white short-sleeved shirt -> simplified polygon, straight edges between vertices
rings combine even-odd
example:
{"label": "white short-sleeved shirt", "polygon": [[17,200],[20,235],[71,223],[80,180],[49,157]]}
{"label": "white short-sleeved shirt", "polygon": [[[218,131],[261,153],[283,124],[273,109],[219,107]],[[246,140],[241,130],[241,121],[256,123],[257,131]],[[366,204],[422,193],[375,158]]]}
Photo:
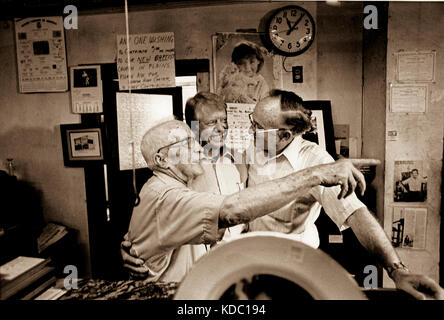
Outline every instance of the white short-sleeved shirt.
{"label": "white short-sleeved shirt", "polygon": [[[319,247],[319,235],[315,223],[320,214],[321,206],[341,231],[347,228],[346,221],[351,214],[358,209],[365,206],[354,193],[344,199],[338,200],[337,196],[340,191],[340,186],[330,187],[317,186],[311,189],[310,193],[305,197],[292,202],[280,209],[270,214],[256,219],[249,223],[249,231],[275,231],[293,235],[295,239],[315,248]],[[264,160],[264,157],[256,157],[255,163],[249,165],[248,174],[248,185],[252,186],[270,180],[283,177],[291,173],[313,166],[330,163],[335,161],[327,152],[318,145],[304,139],[299,135],[286,147],[282,153],[273,158]],[[258,163],[257,159],[263,158],[264,162]]]}

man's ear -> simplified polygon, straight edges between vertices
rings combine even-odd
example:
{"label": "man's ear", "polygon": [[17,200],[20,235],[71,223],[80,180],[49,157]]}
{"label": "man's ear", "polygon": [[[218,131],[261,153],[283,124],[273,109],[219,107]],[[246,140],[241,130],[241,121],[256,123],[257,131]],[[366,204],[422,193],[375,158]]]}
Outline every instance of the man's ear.
{"label": "man's ear", "polygon": [[156,153],[154,157],[154,161],[156,165],[157,166],[161,168],[167,169],[168,168],[168,164],[166,160],[166,157],[160,153]]}
{"label": "man's ear", "polygon": [[293,137],[293,133],[292,131],[288,129],[288,130],[283,131],[280,135],[281,140],[288,141],[292,139]]}

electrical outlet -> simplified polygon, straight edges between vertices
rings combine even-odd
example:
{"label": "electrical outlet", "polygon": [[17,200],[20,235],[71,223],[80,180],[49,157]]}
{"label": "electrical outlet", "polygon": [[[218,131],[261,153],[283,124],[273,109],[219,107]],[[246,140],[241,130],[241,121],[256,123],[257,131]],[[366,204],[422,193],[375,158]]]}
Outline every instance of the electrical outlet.
{"label": "electrical outlet", "polygon": [[292,73],[293,83],[303,83],[303,66],[293,66],[292,69]]}

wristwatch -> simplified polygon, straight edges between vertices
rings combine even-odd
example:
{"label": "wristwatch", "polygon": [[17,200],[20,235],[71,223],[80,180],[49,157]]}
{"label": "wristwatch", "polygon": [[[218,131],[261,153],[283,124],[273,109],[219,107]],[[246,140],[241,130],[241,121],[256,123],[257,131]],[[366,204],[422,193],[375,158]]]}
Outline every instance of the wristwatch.
{"label": "wristwatch", "polygon": [[404,264],[404,263],[400,261],[401,262],[396,262],[386,268],[387,271],[390,278],[392,278],[392,276],[393,272],[400,269],[404,270],[408,272],[409,270]]}

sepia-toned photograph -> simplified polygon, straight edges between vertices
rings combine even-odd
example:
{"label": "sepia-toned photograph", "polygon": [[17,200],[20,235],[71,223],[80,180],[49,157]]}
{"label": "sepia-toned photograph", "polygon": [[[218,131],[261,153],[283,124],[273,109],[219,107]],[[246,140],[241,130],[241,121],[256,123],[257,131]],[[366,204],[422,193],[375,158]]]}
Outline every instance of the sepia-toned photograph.
{"label": "sepia-toned photograph", "polygon": [[100,161],[104,160],[102,130],[99,125],[96,128],[87,126],[80,124],[65,124],[60,125],[60,129],[62,140],[64,162],[66,166],[80,166],[87,165],[89,161]]}
{"label": "sepia-toned photograph", "polygon": [[423,161],[395,161],[394,168],[394,202],[425,202],[427,199],[427,175],[423,169]]}
{"label": "sepia-toned photograph", "polygon": [[222,97],[226,103],[245,103],[247,104],[256,103],[261,99],[267,96],[270,89],[272,89],[273,80],[272,75],[273,65],[270,52],[266,49],[261,41],[259,34],[245,33],[217,33],[213,38],[213,55],[215,75],[214,79],[216,91],[216,93]]}
{"label": "sepia-toned photograph", "polygon": [[[165,319],[278,319],[297,318],[306,311],[315,319],[317,310],[340,315],[350,313],[348,306],[334,302],[319,308],[314,300],[367,300],[384,302],[388,307],[378,308],[386,318],[401,319],[411,305],[419,309],[419,314],[442,314],[442,306],[408,302],[412,300],[444,300],[443,142],[444,102],[444,1],[362,1],[318,0],[314,1],[226,0],[106,0],[84,1],[50,0],[0,0],[0,302],[8,301],[0,306],[0,317],[42,306],[43,316],[62,316],[55,306],[88,315],[83,306],[97,307],[102,318],[118,309],[129,318],[134,314]],[[365,312],[359,309],[354,317],[360,318]]]}

